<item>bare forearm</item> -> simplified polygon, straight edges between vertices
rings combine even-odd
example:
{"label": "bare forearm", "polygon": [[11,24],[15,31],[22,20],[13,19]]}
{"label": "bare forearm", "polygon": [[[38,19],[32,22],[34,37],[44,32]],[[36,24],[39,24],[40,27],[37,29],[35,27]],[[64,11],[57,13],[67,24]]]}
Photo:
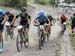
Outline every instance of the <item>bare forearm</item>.
{"label": "bare forearm", "polygon": [[16,16],[15,15],[12,21],[12,23],[13,25],[16,19]]}
{"label": "bare forearm", "polygon": [[2,24],[5,24],[6,20],[7,22],[7,18],[8,17],[4,16],[4,20],[3,20]]}

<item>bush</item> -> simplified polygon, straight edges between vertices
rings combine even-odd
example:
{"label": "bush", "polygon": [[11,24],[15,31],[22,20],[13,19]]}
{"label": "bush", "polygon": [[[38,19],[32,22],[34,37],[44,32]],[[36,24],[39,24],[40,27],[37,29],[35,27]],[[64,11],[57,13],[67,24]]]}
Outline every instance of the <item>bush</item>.
{"label": "bush", "polygon": [[46,1],[45,3],[45,0],[40,0],[39,3],[43,5],[45,5]]}
{"label": "bush", "polygon": [[27,0],[4,0],[5,3],[4,4],[5,6],[9,6],[16,7],[27,6]]}

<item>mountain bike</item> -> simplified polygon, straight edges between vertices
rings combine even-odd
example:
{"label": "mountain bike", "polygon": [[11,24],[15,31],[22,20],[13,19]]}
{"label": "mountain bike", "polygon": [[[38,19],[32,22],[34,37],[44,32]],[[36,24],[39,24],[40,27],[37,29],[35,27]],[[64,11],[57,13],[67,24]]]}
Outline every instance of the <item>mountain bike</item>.
{"label": "mountain bike", "polygon": [[11,27],[9,22],[6,22],[5,27],[6,25],[5,36],[5,40],[7,41],[9,37],[12,39],[14,34],[13,32],[13,28],[11,31]]}
{"label": "mountain bike", "polygon": [[18,33],[16,41],[17,50],[18,52],[22,51],[22,50],[24,44],[25,48],[28,48],[28,42],[29,44],[27,33],[26,35],[26,31],[25,27],[24,27],[20,25],[21,26],[17,26]]}

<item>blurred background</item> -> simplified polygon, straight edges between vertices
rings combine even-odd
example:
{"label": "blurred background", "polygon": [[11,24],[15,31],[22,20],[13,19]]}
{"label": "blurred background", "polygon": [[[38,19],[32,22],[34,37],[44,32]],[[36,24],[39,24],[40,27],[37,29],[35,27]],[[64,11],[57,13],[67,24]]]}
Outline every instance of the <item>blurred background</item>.
{"label": "blurred background", "polygon": [[28,2],[32,2],[37,3],[44,5],[49,5],[56,6],[57,8],[58,5],[63,3],[64,5],[64,3],[69,4],[75,3],[75,0],[0,0],[0,5],[3,6],[18,7],[27,6]]}

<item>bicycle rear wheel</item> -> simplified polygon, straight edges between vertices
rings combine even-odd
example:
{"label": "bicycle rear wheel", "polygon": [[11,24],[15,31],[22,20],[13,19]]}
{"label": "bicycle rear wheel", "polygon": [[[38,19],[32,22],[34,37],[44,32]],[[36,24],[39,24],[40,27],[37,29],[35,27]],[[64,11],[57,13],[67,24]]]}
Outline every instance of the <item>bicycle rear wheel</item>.
{"label": "bicycle rear wheel", "polygon": [[10,32],[10,37],[12,40],[14,33],[13,32],[14,31]]}
{"label": "bicycle rear wheel", "polygon": [[19,52],[22,50],[22,40],[20,35],[17,35],[16,44],[18,53]]}

